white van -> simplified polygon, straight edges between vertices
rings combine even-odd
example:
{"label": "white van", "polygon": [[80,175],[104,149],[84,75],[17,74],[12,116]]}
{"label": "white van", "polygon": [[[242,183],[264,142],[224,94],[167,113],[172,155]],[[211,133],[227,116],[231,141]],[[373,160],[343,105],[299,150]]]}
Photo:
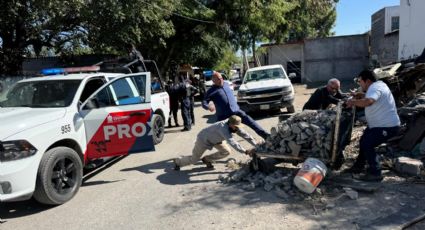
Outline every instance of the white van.
{"label": "white van", "polygon": [[246,72],[238,92],[238,104],[243,111],[252,112],[262,110],[280,110],[280,108],[287,108],[287,111],[291,113],[296,112],[293,105],[294,99],[294,89],[291,82],[286,73],[282,65],[269,65],[265,66],[257,67],[250,69]]}

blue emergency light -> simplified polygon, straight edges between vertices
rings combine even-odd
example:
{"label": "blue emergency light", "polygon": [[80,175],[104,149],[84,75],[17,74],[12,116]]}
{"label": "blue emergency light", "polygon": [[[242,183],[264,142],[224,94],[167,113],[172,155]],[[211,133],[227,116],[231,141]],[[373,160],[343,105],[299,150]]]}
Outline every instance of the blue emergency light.
{"label": "blue emergency light", "polygon": [[214,71],[212,70],[206,70],[208,71],[203,71],[203,75],[205,76],[209,76],[208,77],[213,75]]}
{"label": "blue emergency light", "polygon": [[64,68],[49,68],[45,69],[42,69],[41,73],[44,75],[55,75],[65,73],[65,72]]}

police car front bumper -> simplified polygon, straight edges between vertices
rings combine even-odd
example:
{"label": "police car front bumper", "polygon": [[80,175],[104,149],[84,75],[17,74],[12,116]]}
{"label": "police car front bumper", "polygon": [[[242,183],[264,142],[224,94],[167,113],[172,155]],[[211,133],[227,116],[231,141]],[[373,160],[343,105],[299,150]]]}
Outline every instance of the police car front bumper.
{"label": "police car front bumper", "polygon": [[7,162],[0,162],[0,202],[11,201],[16,201],[29,199],[32,195],[34,191],[37,172],[39,163],[39,159],[38,154],[34,156],[23,159]]}

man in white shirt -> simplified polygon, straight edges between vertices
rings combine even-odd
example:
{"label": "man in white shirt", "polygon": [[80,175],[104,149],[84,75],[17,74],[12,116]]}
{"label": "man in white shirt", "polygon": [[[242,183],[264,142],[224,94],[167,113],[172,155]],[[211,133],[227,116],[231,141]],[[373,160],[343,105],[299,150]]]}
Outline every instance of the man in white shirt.
{"label": "man in white shirt", "polygon": [[380,181],[383,179],[377,154],[374,149],[377,146],[385,142],[389,139],[397,135],[400,124],[400,120],[397,111],[394,98],[388,86],[383,81],[377,81],[373,71],[366,70],[359,73],[359,83],[366,94],[361,93],[356,95],[356,99],[351,99],[347,101],[347,106],[352,107],[350,106],[364,107],[367,122],[367,126],[360,140],[360,150],[358,158],[354,164],[348,171],[357,174],[361,173],[365,168],[365,164],[367,161],[369,167],[366,174],[356,175],[354,178],[367,181]]}
{"label": "man in white shirt", "polygon": [[[233,138],[232,134],[235,133],[247,140],[250,143],[255,146],[257,144],[254,138],[246,132],[243,128],[242,120],[239,116],[233,115],[228,118],[228,119],[214,123],[200,131],[197,137],[191,156],[186,156],[174,159],[175,166],[174,170],[180,170],[181,167],[196,163],[201,159],[204,164],[209,168],[213,168],[212,162],[226,157],[230,154],[231,150],[226,142],[240,152],[251,156],[252,150],[246,150]],[[219,151],[215,153],[201,158],[202,155],[207,149],[210,150],[214,147]]]}

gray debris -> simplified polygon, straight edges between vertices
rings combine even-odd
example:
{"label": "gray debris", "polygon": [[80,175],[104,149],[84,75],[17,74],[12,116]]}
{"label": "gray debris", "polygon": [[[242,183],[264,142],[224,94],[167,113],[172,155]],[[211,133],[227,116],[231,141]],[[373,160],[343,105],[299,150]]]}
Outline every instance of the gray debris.
{"label": "gray debris", "polygon": [[419,160],[414,159],[406,157],[400,157],[396,159],[395,165],[395,169],[400,173],[409,175],[416,176],[420,175],[421,171],[421,170],[423,167],[423,163]]}
{"label": "gray debris", "polygon": [[305,111],[295,114],[286,120],[280,122],[277,127],[273,127],[271,130],[271,134],[264,144],[257,147],[256,152],[268,152],[270,153],[297,156],[302,155],[305,157],[315,157],[329,160],[331,152],[331,144],[333,136],[333,132],[332,132],[336,116],[336,112],[331,110],[321,110],[317,111],[305,110]]}
{"label": "gray debris", "polygon": [[268,192],[272,190],[273,190],[274,187],[275,186],[269,183],[266,183],[264,186],[264,190]]}
{"label": "gray debris", "polygon": [[358,198],[358,192],[352,189],[353,188],[344,187],[343,189],[345,190],[345,194],[351,199],[353,200],[357,200]]}

